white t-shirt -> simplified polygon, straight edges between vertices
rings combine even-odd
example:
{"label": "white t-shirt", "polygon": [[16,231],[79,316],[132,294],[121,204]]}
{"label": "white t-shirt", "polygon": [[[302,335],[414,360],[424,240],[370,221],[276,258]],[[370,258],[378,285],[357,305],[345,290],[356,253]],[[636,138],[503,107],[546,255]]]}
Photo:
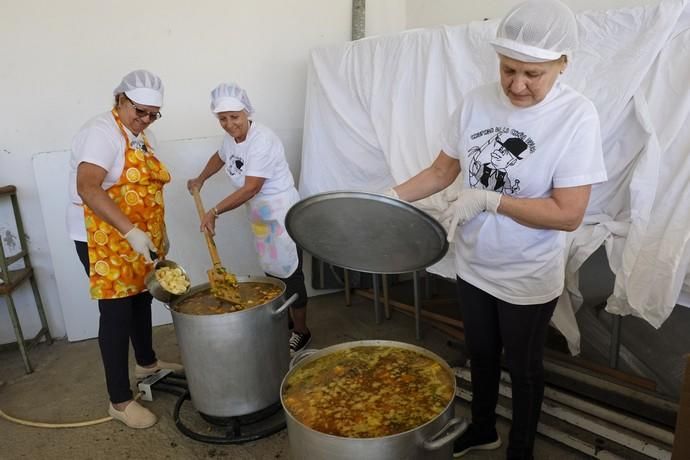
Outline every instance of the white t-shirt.
{"label": "white t-shirt", "polygon": [[[116,183],[121,175],[125,164],[125,140],[111,112],[109,111],[93,118],[83,125],[74,138],[72,144],[70,163],[69,192],[71,203],[68,207],[66,219],[68,232],[71,239],[78,241],[87,241],[82,201],[77,192],[76,181],[77,169],[80,163],[85,162],[97,165],[108,172],[101,187],[106,190]],[[143,144],[143,135],[135,136],[125,127],[126,132],[130,140],[130,144],[134,146]],[[155,139],[150,131],[145,130],[146,139],[154,152],[156,147]]]}
{"label": "white t-shirt", "polygon": [[269,195],[284,192],[294,187],[294,180],[288,165],[282,143],[275,133],[267,127],[252,121],[245,140],[238,144],[232,136],[226,134],[219,152],[219,157],[225,162],[225,170],[234,185],[238,188],[243,187],[246,176],[263,177],[265,181],[258,195]]}
{"label": "white t-shirt", "polygon": [[[497,82],[476,89],[468,93],[452,117],[441,146],[445,153],[460,160],[463,187],[483,188],[520,198],[536,198],[549,196],[552,189],[593,184],[607,180],[602,150],[599,118],[594,105],[586,98],[565,84],[556,83],[544,100],[532,107],[520,108],[513,106]],[[455,255],[457,275],[469,283],[506,302],[523,305],[544,303],[560,296],[564,285],[565,231],[528,228],[503,215],[485,212],[458,228],[455,239]]]}

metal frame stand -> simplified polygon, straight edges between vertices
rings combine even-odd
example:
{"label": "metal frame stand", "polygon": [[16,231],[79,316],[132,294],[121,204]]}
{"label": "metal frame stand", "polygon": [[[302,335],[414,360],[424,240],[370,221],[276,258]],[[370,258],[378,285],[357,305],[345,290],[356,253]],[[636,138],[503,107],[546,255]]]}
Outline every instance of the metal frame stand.
{"label": "metal frame stand", "polygon": [[[416,271],[412,273],[413,277],[415,330],[417,340],[421,340],[422,336],[421,329],[421,294],[420,279],[421,271]],[[382,323],[382,314],[380,302],[380,296],[379,275],[372,274],[373,297],[375,321],[377,325]],[[386,319],[391,319],[389,292],[389,282],[387,274],[381,274],[381,278],[383,295],[384,313]],[[344,283],[345,303],[346,307],[351,305],[351,290],[349,273],[349,269],[344,269]],[[429,288],[428,277],[425,286],[428,297]]]}
{"label": "metal frame stand", "polygon": [[[20,245],[20,252],[8,258],[1,243],[0,246],[0,278],[2,282],[0,286],[0,294],[5,298],[19,348],[27,374],[34,372],[28,356],[28,350],[44,336],[49,345],[53,340],[50,334],[47,320],[29,256],[29,252],[23,225],[19,209],[15,186],[0,187],[0,196],[9,196],[12,207]],[[29,280],[36,304],[42,327],[33,339],[25,339],[20,324],[12,294],[25,280]],[[12,265],[19,261],[23,262],[24,268],[10,269]]]}

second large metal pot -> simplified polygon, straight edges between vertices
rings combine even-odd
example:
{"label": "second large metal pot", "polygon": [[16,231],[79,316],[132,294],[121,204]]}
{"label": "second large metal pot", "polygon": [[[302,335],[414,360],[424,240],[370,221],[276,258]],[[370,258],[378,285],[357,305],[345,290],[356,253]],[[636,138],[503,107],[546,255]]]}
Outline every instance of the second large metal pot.
{"label": "second large metal pot", "polygon": [[285,284],[276,278],[253,276],[237,276],[238,283],[251,282],[269,283],[282,287],[281,295],[266,303],[244,310],[224,314],[196,315],[187,314],[176,311],[175,306],[190,296],[211,288],[208,283],[193,287],[189,292],[169,303],[192,403],[199,412],[214,417],[230,417],[244,415],[261,410],[278,401],[281,382],[288,369],[290,359],[288,341],[287,307],[297,299],[296,295],[285,302]]}
{"label": "second large metal pot", "polygon": [[349,438],[322,433],[305,425],[294,417],[286,407],[283,397],[283,390],[290,375],[308,363],[335,352],[351,348],[365,346],[382,346],[402,348],[414,351],[429,357],[440,364],[452,377],[452,382],[456,380],[449,366],[439,357],[426,349],[406,343],[380,340],[364,340],[334,345],[321,350],[307,350],[295,356],[292,367],[285,377],[281,386],[281,402],[285,410],[291,458],[301,460],[350,460],[354,459],[379,460],[448,460],[452,458],[453,441],[467,429],[466,419],[454,418],[454,398],[450,401],[442,412],[427,423],[402,433],[383,437],[371,438]]}

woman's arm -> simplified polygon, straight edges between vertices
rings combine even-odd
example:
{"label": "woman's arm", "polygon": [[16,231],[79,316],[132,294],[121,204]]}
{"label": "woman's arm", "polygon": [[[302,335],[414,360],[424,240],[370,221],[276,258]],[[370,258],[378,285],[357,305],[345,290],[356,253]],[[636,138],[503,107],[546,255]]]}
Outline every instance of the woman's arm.
{"label": "woman's arm", "polygon": [[196,178],[188,180],[187,187],[190,192],[196,187],[200,191],[205,181],[219,171],[225,164],[221,158],[218,152],[215,152],[209,159],[206,165],[199,175]]}
{"label": "woman's arm", "polygon": [[219,202],[215,207],[218,214],[221,214],[239,207],[252,198],[260,191],[265,181],[264,177],[246,176],[245,181],[243,186]]}
{"label": "woman's arm", "polygon": [[591,184],[582,186],[552,189],[551,197],[534,199],[526,198],[515,198],[508,195],[502,195],[497,213],[505,215],[526,226],[534,228],[573,231],[577,229],[581,223],[588,204],[591,190]]}
{"label": "woman's arm", "polygon": [[400,199],[410,202],[416,201],[427,197],[444,189],[454,182],[461,170],[459,160],[455,159],[440,151],[440,153],[431,165],[413,177],[394,188]]}
{"label": "woman's arm", "polygon": [[222,200],[213,208],[208,211],[204,217],[201,224],[201,231],[205,228],[213,235],[215,234],[215,223],[217,216],[223,213],[234,209],[242,205],[255,196],[261,189],[265,181],[264,177],[246,176],[244,185]]}
{"label": "woman's arm", "polygon": [[94,164],[86,162],[79,163],[77,171],[77,191],[83,202],[100,218],[115,228],[123,235],[129,232],[134,226],[113,200],[108,195],[102,187],[102,184],[107,174],[106,170]]}

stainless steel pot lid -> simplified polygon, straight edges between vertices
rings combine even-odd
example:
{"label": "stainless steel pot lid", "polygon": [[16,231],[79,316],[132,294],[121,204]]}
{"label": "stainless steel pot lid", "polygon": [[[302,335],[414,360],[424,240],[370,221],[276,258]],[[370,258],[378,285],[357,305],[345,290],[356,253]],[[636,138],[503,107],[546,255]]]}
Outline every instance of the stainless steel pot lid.
{"label": "stainless steel pot lid", "polygon": [[318,194],[302,200],[291,207],[286,216],[287,231],[294,241],[305,250],[320,259],[333,265],[366,273],[404,273],[423,269],[440,260],[445,254],[448,248],[445,231],[438,221],[409,203],[374,193],[337,191]]}

